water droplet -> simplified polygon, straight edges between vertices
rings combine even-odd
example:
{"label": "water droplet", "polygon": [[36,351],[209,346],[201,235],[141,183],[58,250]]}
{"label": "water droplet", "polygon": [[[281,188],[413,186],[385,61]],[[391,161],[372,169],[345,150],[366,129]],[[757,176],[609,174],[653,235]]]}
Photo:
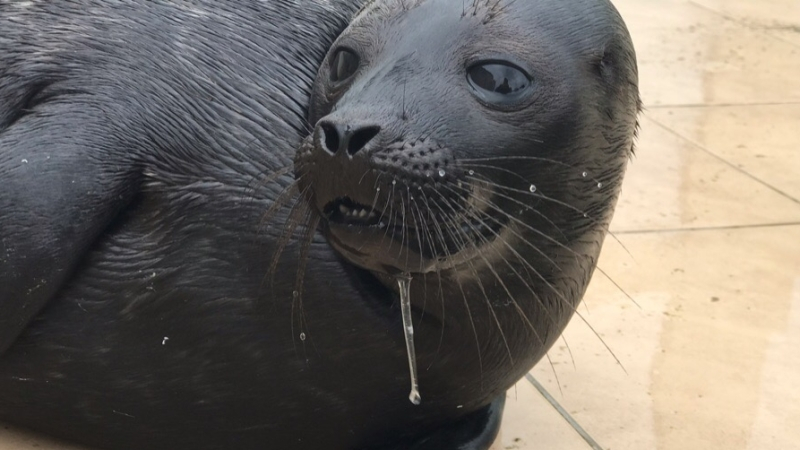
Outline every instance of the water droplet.
{"label": "water droplet", "polygon": [[421,402],[421,397],[419,391],[415,388],[414,388],[409,395],[409,399],[413,405],[419,405]]}
{"label": "water droplet", "polygon": [[603,184],[602,182],[598,182],[597,186],[598,188],[602,188]]}
{"label": "water droplet", "polygon": [[535,185],[531,184],[529,188],[529,191],[532,193],[536,192],[537,189]]}
{"label": "water droplet", "polygon": [[28,160],[26,159],[22,159],[21,162],[27,164],[28,162]]}
{"label": "water droplet", "polygon": [[438,173],[440,177],[444,177],[446,174],[445,170],[444,169],[440,169],[438,172]]}
{"label": "water droplet", "polygon": [[301,332],[299,337],[301,341],[305,341],[306,339],[306,334],[302,332]]}
{"label": "water droplet", "polygon": [[584,177],[584,178],[588,176],[588,174],[585,170],[583,173],[582,171],[582,177]]}
{"label": "water droplet", "polygon": [[381,190],[379,186],[377,189],[376,187],[376,191],[379,192]]}
{"label": "water droplet", "polygon": [[584,218],[588,218],[588,214],[586,213],[584,213],[583,216]]}
{"label": "water droplet", "polygon": [[169,339],[169,337],[165,337],[167,336],[163,337],[162,344],[160,345],[164,346]]}
{"label": "water droplet", "polygon": [[297,298],[299,296],[299,292],[295,290],[295,291],[292,292],[292,294],[293,298]]}
{"label": "water droplet", "polygon": [[396,185],[397,181],[396,183],[396,180],[393,180],[392,183],[392,185]]}
{"label": "water droplet", "polygon": [[470,170],[468,171],[469,175],[473,175],[475,174],[474,170]]}

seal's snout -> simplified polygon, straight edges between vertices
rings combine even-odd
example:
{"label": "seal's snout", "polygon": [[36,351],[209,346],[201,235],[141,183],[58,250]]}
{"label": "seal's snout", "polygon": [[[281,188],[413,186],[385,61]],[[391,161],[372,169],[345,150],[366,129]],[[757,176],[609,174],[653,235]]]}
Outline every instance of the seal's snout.
{"label": "seal's snout", "polygon": [[346,152],[347,156],[352,157],[367,146],[380,132],[381,128],[375,125],[361,125],[345,124],[332,121],[322,121],[318,124],[321,149],[331,155],[335,155],[341,151]]}

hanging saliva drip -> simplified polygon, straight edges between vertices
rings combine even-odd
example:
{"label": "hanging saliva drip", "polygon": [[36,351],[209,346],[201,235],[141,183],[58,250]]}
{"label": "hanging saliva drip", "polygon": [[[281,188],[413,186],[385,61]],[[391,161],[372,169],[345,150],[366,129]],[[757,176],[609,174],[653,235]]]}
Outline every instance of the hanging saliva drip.
{"label": "hanging saliva drip", "polygon": [[404,273],[396,277],[398,283],[400,295],[402,316],[409,366],[411,385],[411,389],[409,399],[415,406],[421,404],[421,397],[419,392],[417,366],[414,342],[414,333],[411,313],[410,290],[410,284],[412,279],[410,274]]}

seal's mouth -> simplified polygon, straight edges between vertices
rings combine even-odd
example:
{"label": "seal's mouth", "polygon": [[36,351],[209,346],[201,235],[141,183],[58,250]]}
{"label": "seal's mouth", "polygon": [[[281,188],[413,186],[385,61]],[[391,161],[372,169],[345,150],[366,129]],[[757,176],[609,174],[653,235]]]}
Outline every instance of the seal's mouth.
{"label": "seal's mouth", "polygon": [[495,241],[510,223],[506,215],[492,215],[487,211],[471,209],[444,211],[440,214],[423,214],[419,211],[411,217],[403,217],[396,211],[411,210],[409,205],[395,205],[393,217],[385,217],[383,211],[357,201],[350,195],[341,195],[328,202],[319,210],[329,239],[345,257],[358,265],[373,268],[378,265],[381,271],[391,272],[390,266],[402,271],[421,272],[441,269],[474,257],[485,246]]}
{"label": "seal's mouth", "polygon": [[339,225],[344,225],[362,227],[378,227],[380,224],[381,212],[369,206],[356,202],[349,197],[340,197],[326,204],[323,208],[323,216],[330,222]]}
{"label": "seal's mouth", "polygon": [[492,241],[508,223],[507,217],[495,218],[485,214],[480,217],[462,217],[459,222],[447,224],[442,223],[435,227],[431,225],[417,223],[416,225],[387,223],[382,212],[370,206],[359,203],[347,196],[343,196],[327,203],[322,209],[322,214],[329,224],[354,228],[375,228],[384,229],[388,227],[391,234],[408,234],[408,239],[412,239],[411,234],[423,228],[425,233],[434,233],[434,229],[444,236],[430,236],[430,243],[426,242],[426,247],[433,245],[430,250],[440,247],[441,252],[447,254],[455,254],[467,243],[473,244],[477,246]]}

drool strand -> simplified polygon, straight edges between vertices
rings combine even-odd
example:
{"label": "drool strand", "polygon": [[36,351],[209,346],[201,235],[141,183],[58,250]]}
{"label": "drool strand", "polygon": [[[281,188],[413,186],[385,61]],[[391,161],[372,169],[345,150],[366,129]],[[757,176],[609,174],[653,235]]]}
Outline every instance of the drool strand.
{"label": "drool strand", "polygon": [[421,404],[421,397],[419,392],[416,357],[414,343],[414,333],[411,313],[410,290],[411,276],[407,272],[396,277],[399,286],[403,324],[410,371],[411,383],[411,390],[409,396],[409,400],[415,405]]}

